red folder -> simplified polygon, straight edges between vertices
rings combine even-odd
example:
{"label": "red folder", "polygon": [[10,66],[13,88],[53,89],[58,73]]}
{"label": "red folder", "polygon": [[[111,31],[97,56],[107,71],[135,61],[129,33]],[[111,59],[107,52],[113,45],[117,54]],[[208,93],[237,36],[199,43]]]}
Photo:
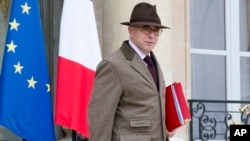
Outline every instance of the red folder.
{"label": "red folder", "polygon": [[191,117],[187,101],[183,92],[182,86],[180,82],[176,82],[166,87],[166,105],[165,103],[166,117],[165,123],[166,125],[167,131],[171,132],[176,129],[182,126],[191,120]]}

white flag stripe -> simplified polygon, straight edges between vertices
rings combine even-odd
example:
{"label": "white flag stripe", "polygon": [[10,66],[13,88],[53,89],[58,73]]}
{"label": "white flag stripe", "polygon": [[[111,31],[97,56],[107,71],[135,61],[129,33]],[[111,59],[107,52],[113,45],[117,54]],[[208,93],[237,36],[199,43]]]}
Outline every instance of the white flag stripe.
{"label": "white flag stripe", "polygon": [[97,28],[94,13],[93,2],[89,0],[65,0],[63,10],[61,21],[60,41],[59,46],[60,46],[59,53],[59,57],[63,57],[81,64],[90,69],[95,70],[97,65],[101,60],[98,36],[97,32]]}

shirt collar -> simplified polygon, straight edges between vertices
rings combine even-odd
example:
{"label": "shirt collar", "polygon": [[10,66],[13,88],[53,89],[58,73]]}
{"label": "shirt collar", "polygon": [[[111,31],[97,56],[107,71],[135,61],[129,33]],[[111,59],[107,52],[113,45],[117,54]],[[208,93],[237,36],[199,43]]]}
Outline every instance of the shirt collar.
{"label": "shirt collar", "polygon": [[[129,44],[135,51],[140,57],[142,59],[144,59],[146,56],[146,54],[141,51],[130,39],[128,43],[129,43]],[[150,56],[150,52],[148,55]]]}

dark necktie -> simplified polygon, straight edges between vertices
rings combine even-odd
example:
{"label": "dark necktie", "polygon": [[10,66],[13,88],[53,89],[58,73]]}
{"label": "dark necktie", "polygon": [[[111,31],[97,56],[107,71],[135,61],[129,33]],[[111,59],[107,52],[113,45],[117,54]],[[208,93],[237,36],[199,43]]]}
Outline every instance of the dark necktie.
{"label": "dark necktie", "polygon": [[143,60],[147,63],[148,68],[152,76],[154,81],[157,88],[158,90],[158,82],[157,71],[155,66],[150,56],[147,55]]}

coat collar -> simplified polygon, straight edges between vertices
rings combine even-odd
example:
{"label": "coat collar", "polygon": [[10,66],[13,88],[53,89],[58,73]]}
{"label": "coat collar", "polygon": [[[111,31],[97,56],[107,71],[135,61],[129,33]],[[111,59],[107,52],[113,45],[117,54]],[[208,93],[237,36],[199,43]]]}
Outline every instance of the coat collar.
{"label": "coat collar", "polygon": [[120,49],[124,55],[126,59],[132,61],[136,53],[133,49],[134,48],[130,47],[128,41],[124,41],[122,44],[121,48]]}

